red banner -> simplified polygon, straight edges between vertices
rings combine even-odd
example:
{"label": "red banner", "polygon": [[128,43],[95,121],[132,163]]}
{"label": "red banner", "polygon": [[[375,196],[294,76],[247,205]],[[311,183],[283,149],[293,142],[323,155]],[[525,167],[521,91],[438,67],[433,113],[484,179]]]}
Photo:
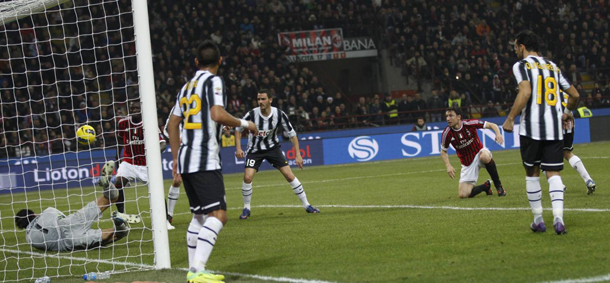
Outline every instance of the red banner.
{"label": "red banner", "polygon": [[291,51],[290,55],[300,55],[317,54],[339,52],[343,51],[343,44],[342,29],[326,29],[322,30],[316,30],[292,32],[285,32],[277,34],[280,46],[288,47]]}

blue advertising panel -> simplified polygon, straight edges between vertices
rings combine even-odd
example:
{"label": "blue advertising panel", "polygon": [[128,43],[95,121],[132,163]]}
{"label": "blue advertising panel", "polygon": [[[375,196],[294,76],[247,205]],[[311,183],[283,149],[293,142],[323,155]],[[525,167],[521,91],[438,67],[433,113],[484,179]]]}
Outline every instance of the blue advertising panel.
{"label": "blue advertising panel", "polygon": [[[115,158],[114,151],[106,158],[98,151],[76,153],[63,156],[50,156],[5,160],[0,166],[0,193],[31,191],[67,188],[85,186],[91,186],[98,181],[104,163]],[[321,140],[299,141],[301,155],[306,166],[323,165],[323,149]],[[223,164],[223,173],[234,173],[243,172],[245,160],[235,158],[235,147],[221,148],[221,156]],[[164,152],[162,158],[163,179],[172,179],[172,157],[171,152]],[[290,142],[281,143],[281,149],[291,166],[295,166],[295,160],[296,154]],[[259,170],[265,170],[274,169],[266,161]]]}
{"label": "blue advertising panel", "polygon": [[[355,137],[324,139],[324,164],[336,164],[384,160],[406,158],[440,155],[440,146],[442,130],[431,130],[433,131],[412,132],[376,135],[363,135]],[[479,136],[484,146],[493,151],[519,148],[520,144],[518,135],[519,125],[517,124],[514,132],[510,133],[501,131],[505,142],[501,145],[494,143],[495,135],[491,129],[482,129],[478,131]],[[583,143],[590,142],[589,119],[576,119],[576,133],[574,143]],[[455,154],[454,150],[450,147],[449,154]]]}

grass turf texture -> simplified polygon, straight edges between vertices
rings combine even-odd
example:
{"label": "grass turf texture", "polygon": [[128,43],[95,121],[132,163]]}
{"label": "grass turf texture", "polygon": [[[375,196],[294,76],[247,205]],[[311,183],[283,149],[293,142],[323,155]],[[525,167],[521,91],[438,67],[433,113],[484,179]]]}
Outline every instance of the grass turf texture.
{"label": "grass turf texture", "polygon": [[[348,282],[447,281],[456,282],[522,282],[558,280],[602,276],[610,273],[610,243],[607,239],[610,211],[565,211],[565,218],[568,235],[556,236],[552,229],[552,214],[549,209],[544,212],[548,233],[535,235],[528,229],[532,218],[525,190],[525,177],[518,150],[493,152],[507,196],[503,197],[480,195],[472,199],[458,199],[457,194],[458,180],[450,180],[439,156],[435,157],[333,166],[306,167],[303,171],[292,168],[303,184],[310,202],[322,210],[320,215],[307,214],[283,177],[276,171],[262,171],[255,175],[252,216],[249,220],[237,220],[242,208],[241,190],[242,174],[225,175],[229,222],[220,235],[208,265],[210,269],[226,273],[228,282],[263,282],[268,280],[249,277],[244,274],[301,279]],[[0,261],[0,268],[7,271],[0,280],[16,279],[19,268],[19,279],[32,277],[32,263],[36,266],[34,277],[43,276],[45,264],[55,267],[46,274],[71,274],[58,282],[81,282],[85,263],[67,257],[136,262],[146,265],[152,264],[152,257],[130,258],[138,251],[140,234],[149,241],[150,231],[135,227],[126,246],[124,240],[114,247],[86,252],[52,254],[61,258],[60,269],[56,258],[44,258],[23,253],[3,252],[6,262]],[[597,192],[587,197],[584,182],[566,161],[562,177],[566,186],[565,205],[567,209],[595,208],[610,209],[609,177],[607,170],[610,159],[610,141],[575,146],[575,154],[579,156],[598,185]],[[172,267],[187,268],[185,231],[191,219],[186,196],[182,191],[174,218],[175,230],[169,232]],[[110,282],[152,281],[163,282],[183,282],[187,272],[179,270],[146,271],[136,272],[137,267],[130,267],[132,272],[112,275]],[[24,232],[13,232],[12,213],[20,208],[4,201],[0,205],[2,220],[2,243],[7,250],[31,251],[27,245],[14,246],[17,238],[24,244]],[[70,209],[77,209],[94,198],[93,194],[83,197],[71,197]],[[148,207],[145,188],[137,188],[137,202],[142,210]],[[86,264],[87,270],[113,270],[111,265],[93,262]],[[547,183],[542,177],[543,206],[550,209]],[[51,191],[41,191],[43,207],[53,204]],[[490,210],[463,210],[441,209],[440,206],[485,209]],[[67,199],[56,199],[60,209],[68,210]],[[152,242],[142,244],[142,252],[152,253]],[[490,177],[482,168],[478,184]],[[431,206],[436,208],[417,208],[395,207],[404,205]],[[458,158],[454,155],[449,158],[455,168],[459,168]],[[127,190],[127,199],[135,200],[136,192]],[[14,200],[25,200],[25,193],[12,196]],[[147,214],[143,214],[144,226],[151,227]],[[127,205],[128,212],[135,212],[135,202]],[[40,198],[39,193],[27,195],[29,200]],[[80,190],[69,190],[69,194],[80,195]],[[101,226],[111,227],[110,221],[105,220]],[[515,208],[515,210],[492,210],[492,208]],[[116,270],[125,269],[117,262]]]}

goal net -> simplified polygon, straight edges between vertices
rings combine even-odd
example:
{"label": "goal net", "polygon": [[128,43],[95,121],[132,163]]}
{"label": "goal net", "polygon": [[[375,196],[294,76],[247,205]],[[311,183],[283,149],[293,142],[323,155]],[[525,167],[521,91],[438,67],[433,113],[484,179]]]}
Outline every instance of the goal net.
{"label": "goal net", "polygon": [[[31,209],[37,214],[52,206],[68,215],[76,212],[102,194],[102,188],[96,185],[105,161],[120,159],[121,140],[117,133],[119,119],[140,113],[130,113],[130,101],[139,101],[143,79],[141,75],[142,58],[137,56],[141,49],[137,40],[149,40],[147,22],[142,23],[146,30],[145,37],[137,36],[134,21],[135,2],[139,1],[147,20],[146,1],[137,0],[102,0],[98,1],[76,0],[17,0],[0,3],[0,199],[0,282],[20,282],[44,276],[57,277],[81,276],[89,272],[122,272],[159,267],[169,267],[166,263],[159,265],[155,241],[166,236],[164,212],[155,213],[151,209],[151,193],[147,183],[130,182],[124,189],[126,213],[141,215],[142,222],[131,226],[129,235],[113,244],[98,248],[68,252],[44,251],[32,247],[26,240],[26,232],[15,225],[15,214],[23,208]],[[91,125],[96,131],[96,141],[88,146],[77,143],[75,132],[81,125]],[[110,215],[116,208],[113,204],[92,224],[92,229],[104,229],[113,227]],[[155,117],[152,122],[145,122],[144,129],[157,124],[154,94],[151,101],[142,100],[142,110]],[[147,142],[148,155],[160,154],[157,148],[148,146]],[[153,216],[158,214],[164,217],[152,223]]]}

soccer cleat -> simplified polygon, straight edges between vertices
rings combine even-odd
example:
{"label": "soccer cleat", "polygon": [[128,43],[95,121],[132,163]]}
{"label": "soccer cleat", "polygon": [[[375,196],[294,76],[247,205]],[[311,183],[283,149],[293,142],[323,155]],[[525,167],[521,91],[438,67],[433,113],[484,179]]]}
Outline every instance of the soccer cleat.
{"label": "soccer cleat", "polygon": [[536,225],[534,222],[530,225],[530,229],[534,232],[538,232],[542,233],[546,232],[546,228],[544,222],[540,222],[540,223]]}
{"label": "soccer cleat", "polygon": [[485,191],[486,195],[493,195],[493,192],[491,186],[491,182],[492,181],[488,180],[482,184],[487,187],[487,190]]}
{"label": "soccer cleat", "polygon": [[114,161],[110,160],[105,163],[102,169],[100,178],[99,179],[98,184],[103,187],[105,188],[109,186],[109,181],[111,177],[115,167],[115,165]]}
{"label": "soccer cleat", "polygon": [[167,221],[167,230],[174,230],[175,228],[176,227],[172,225],[170,221]]}
{"label": "soccer cleat", "polygon": [[114,234],[116,238],[115,241],[125,237],[129,234],[129,226],[127,225],[125,220],[117,216],[113,215],[112,218],[113,221],[115,226],[115,232]]}
{"label": "soccer cleat", "polygon": [[249,218],[251,214],[250,209],[246,208],[244,208],[241,215],[240,214],[239,219],[243,220]]}
{"label": "soccer cleat", "polygon": [[587,191],[587,195],[592,195],[596,188],[596,186],[595,182],[591,179],[590,179],[586,181]]}
{"label": "soccer cleat", "polygon": [[135,223],[140,223],[141,221],[141,219],[139,215],[129,214],[123,213],[116,211],[115,210],[112,214],[112,218],[119,218],[123,219],[126,223],[134,224]]}
{"label": "soccer cleat", "polygon": [[167,220],[170,224],[173,223],[173,216],[168,214],[167,215],[167,219],[166,217]]}
{"label": "soccer cleat", "polygon": [[315,214],[320,213],[320,210],[316,208],[311,205],[310,205],[305,209],[307,213],[313,213]]}
{"label": "soccer cleat", "polygon": [[567,232],[563,223],[562,222],[558,222],[554,224],[554,229],[557,235],[562,235],[567,234]]}
{"label": "soccer cleat", "polygon": [[217,275],[204,271],[199,272],[195,273],[190,271],[187,274],[187,283],[221,283],[225,282],[223,281],[225,277],[222,275]]}
{"label": "soccer cleat", "polygon": [[497,187],[497,193],[499,197],[501,197],[506,196],[506,192],[502,186],[501,185],[498,189]]}

